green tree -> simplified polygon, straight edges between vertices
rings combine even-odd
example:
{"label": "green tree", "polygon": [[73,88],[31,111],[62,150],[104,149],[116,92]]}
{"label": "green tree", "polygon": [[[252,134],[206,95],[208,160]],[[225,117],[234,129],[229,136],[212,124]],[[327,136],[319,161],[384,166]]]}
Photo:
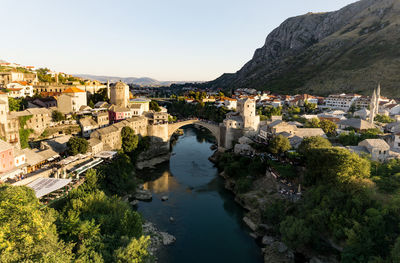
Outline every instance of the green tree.
{"label": "green tree", "polygon": [[310,103],[307,101],[304,102],[304,107],[306,112],[309,113],[313,112],[317,107],[317,104],[313,103]]}
{"label": "green tree", "polygon": [[77,137],[71,137],[67,143],[68,151],[69,154],[71,155],[84,154],[87,152],[88,148],[88,143],[85,139]]}
{"label": "green tree", "polygon": [[28,104],[27,100],[24,98],[16,98],[8,97],[9,106],[9,110],[12,111],[21,111],[26,109]]}
{"label": "green tree", "polygon": [[320,120],[317,118],[314,118],[307,120],[305,124],[305,127],[308,128],[320,128]]}
{"label": "green tree", "polygon": [[60,111],[54,110],[52,113],[52,121],[55,122],[59,122],[65,120],[65,118],[64,113],[63,115]]}
{"label": "green tree", "polygon": [[122,128],[121,132],[122,148],[125,153],[130,153],[134,151],[136,149],[138,145],[139,139],[138,135],[136,135],[133,129],[127,126],[126,126]]}
{"label": "green tree", "polygon": [[51,75],[47,74],[50,70],[47,68],[40,68],[36,70],[39,81],[44,82],[51,83],[55,81],[54,78],[51,77]]}
{"label": "green tree", "polygon": [[116,252],[116,262],[119,263],[138,263],[147,262],[151,257],[147,249],[150,244],[150,237],[148,236],[142,236],[138,239],[132,239],[128,245],[124,248],[119,248]]}
{"label": "green tree", "polygon": [[289,141],[288,138],[285,137],[281,135],[279,135],[270,140],[269,149],[271,153],[276,154],[281,154],[286,152],[291,149],[291,146]]}
{"label": "green tree", "polygon": [[357,146],[360,141],[360,136],[355,133],[354,131],[351,131],[347,133],[341,133],[339,136],[339,141],[342,145],[347,146]]}
{"label": "green tree", "polygon": [[63,242],[59,241],[54,223],[55,219],[55,211],[47,208],[41,210],[41,206],[32,189],[24,186],[11,186],[7,185],[0,185],[0,262],[71,262],[72,258],[71,253],[71,247],[67,245]]}
{"label": "green tree", "polygon": [[337,147],[332,147],[330,148],[316,148],[309,150],[306,157],[307,167],[306,180],[307,184],[314,184],[317,182],[322,181],[326,183],[348,183],[358,181],[362,186],[363,180],[369,178],[370,174],[370,162],[367,160],[360,157],[355,153],[350,152],[349,150]]}
{"label": "green tree", "polygon": [[388,116],[384,115],[377,115],[374,120],[381,123],[391,123],[396,121]]}
{"label": "green tree", "polygon": [[329,120],[323,120],[319,122],[319,126],[326,134],[330,136],[335,135],[336,135],[336,131],[337,127],[335,123]]}
{"label": "green tree", "polygon": [[157,102],[152,100],[150,103],[149,108],[150,106],[150,110],[152,110],[156,112],[160,112],[161,110],[161,109]]}
{"label": "green tree", "polygon": [[282,234],[282,238],[285,243],[289,245],[293,248],[299,248],[309,244],[314,236],[313,229],[306,223],[304,219],[300,219],[293,216],[288,216],[280,225],[280,233]]}
{"label": "green tree", "polygon": [[305,155],[312,149],[319,148],[328,148],[332,146],[329,140],[319,136],[311,136],[313,137],[308,137],[304,138],[299,147],[297,151],[302,154]]}

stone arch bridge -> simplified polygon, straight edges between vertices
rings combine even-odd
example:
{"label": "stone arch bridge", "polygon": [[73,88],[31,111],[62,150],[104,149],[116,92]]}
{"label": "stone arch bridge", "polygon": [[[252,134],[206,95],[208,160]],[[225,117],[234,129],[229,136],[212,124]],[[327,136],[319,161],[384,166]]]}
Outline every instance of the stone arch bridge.
{"label": "stone arch bridge", "polygon": [[187,125],[196,124],[205,128],[209,130],[213,135],[216,138],[218,146],[221,150],[222,147],[221,142],[221,138],[220,129],[219,125],[211,122],[198,119],[190,119],[188,120],[181,121],[173,123],[172,123],[168,125],[168,137],[169,139],[172,135],[174,133],[180,128]]}

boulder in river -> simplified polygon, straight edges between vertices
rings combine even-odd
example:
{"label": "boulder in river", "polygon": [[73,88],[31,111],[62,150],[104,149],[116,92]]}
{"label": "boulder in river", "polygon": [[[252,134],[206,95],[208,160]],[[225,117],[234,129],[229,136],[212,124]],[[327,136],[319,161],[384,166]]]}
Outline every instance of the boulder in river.
{"label": "boulder in river", "polygon": [[143,201],[148,201],[152,199],[152,196],[151,192],[147,190],[143,190],[137,189],[135,195],[135,199]]}
{"label": "boulder in river", "polygon": [[246,217],[244,217],[243,220],[246,224],[252,231],[256,231],[257,230],[257,226],[250,218]]}
{"label": "boulder in river", "polygon": [[169,245],[175,242],[176,240],[176,238],[172,235],[168,233],[164,232],[160,232],[160,234],[162,238],[163,245]]}

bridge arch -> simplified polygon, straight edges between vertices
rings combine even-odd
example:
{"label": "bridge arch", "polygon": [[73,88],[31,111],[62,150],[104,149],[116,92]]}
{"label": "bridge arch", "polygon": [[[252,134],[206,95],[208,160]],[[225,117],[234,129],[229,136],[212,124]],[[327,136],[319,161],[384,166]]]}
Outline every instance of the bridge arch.
{"label": "bridge arch", "polygon": [[174,123],[168,125],[168,138],[172,138],[170,137],[180,128],[187,125],[196,124],[209,130],[216,139],[219,147],[221,146],[220,139],[220,132],[219,125],[209,122],[197,119],[191,119],[189,120],[181,121]]}

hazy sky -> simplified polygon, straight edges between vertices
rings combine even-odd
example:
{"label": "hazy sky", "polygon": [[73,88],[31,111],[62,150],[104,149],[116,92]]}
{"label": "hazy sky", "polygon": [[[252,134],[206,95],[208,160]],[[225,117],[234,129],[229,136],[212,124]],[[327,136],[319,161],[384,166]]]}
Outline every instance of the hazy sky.
{"label": "hazy sky", "polygon": [[95,0],[35,0],[1,0],[2,35],[0,43],[0,59],[27,65],[46,66],[58,71],[69,73],[83,73],[126,77],[130,76],[141,77],[145,76],[163,80],[211,80],[226,72],[236,72],[252,57],[255,49],[262,46],[268,33],[289,17],[311,12],[334,11],[356,0],[191,0],[115,0],[109,1]]}

